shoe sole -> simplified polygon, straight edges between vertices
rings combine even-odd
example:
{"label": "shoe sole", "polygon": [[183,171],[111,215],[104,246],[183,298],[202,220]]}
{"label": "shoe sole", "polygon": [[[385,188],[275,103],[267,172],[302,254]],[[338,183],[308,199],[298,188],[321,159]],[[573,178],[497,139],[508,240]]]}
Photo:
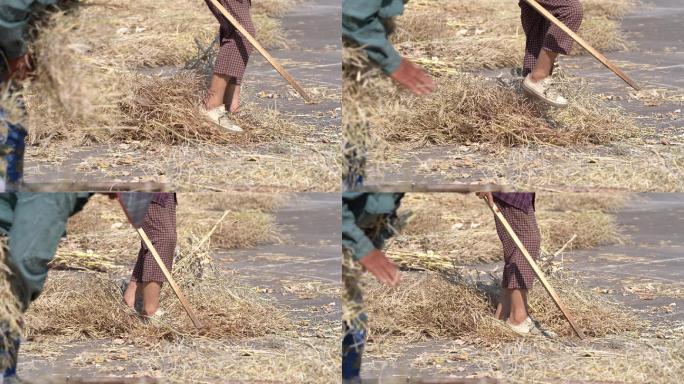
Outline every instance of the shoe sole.
{"label": "shoe sole", "polygon": [[554,102],[541,95],[531,88],[523,81],[522,88],[525,94],[539,101],[551,106],[559,108],[566,108],[569,104],[562,104]]}

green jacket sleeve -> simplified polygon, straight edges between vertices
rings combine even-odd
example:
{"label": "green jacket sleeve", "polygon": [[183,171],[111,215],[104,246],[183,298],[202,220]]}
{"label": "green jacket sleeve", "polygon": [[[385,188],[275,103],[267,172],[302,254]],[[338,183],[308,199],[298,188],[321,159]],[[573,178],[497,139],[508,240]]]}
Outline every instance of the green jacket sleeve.
{"label": "green jacket sleeve", "polygon": [[401,62],[401,57],[388,39],[388,33],[382,20],[382,16],[400,15],[403,11],[403,0],[392,0],[388,9],[382,9],[387,0],[344,0],[342,7],[342,32],[343,38],[351,41],[363,47],[369,58],[380,66],[385,73],[389,74],[394,72],[398,69]]}
{"label": "green jacket sleeve", "polygon": [[2,0],[0,3],[0,49],[8,59],[15,59],[25,54],[27,50],[26,35],[31,8],[34,4],[47,5],[55,4],[55,0]]}
{"label": "green jacket sleeve", "polygon": [[357,226],[355,215],[349,208],[346,202],[343,201],[342,214],[342,246],[350,251],[354,260],[360,260],[376,248],[371,240],[367,237],[362,229]]}

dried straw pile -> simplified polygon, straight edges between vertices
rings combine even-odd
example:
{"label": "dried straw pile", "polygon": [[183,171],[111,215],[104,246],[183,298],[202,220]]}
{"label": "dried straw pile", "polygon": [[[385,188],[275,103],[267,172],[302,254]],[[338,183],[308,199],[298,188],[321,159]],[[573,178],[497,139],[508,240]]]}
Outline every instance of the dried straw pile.
{"label": "dried straw pile", "polygon": [[[496,306],[498,282],[469,282],[457,276],[440,275],[428,272],[412,272],[403,274],[404,280],[398,289],[390,289],[380,285],[370,278],[366,279],[366,296],[367,312],[373,315],[370,324],[370,335],[375,341],[387,338],[401,338],[412,341],[437,338],[466,338],[492,344],[509,341],[518,337],[492,316]],[[576,280],[569,276],[551,277],[550,282],[557,290],[561,298],[578,323],[589,336],[599,337],[612,334],[620,334],[639,330],[642,325],[633,313],[607,300],[602,296],[584,287]],[[573,337],[572,330],[541,286],[535,287],[530,296],[530,315],[546,327],[563,337]]]}
{"label": "dried straw pile", "polygon": [[[281,310],[249,288],[244,287],[234,280],[217,272],[213,264],[212,254],[217,248],[247,246],[278,238],[277,230],[267,213],[258,209],[275,209],[283,199],[254,194],[235,198],[236,203],[230,207],[223,205],[231,199],[228,195],[214,201],[211,194],[189,196],[187,201],[180,194],[178,214],[178,252],[172,273],[205,326],[202,330],[196,330],[168,286],[162,292],[162,306],[169,316],[158,323],[144,323],[123,304],[119,288],[109,275],[97,273],[53,272],[40,299],[35,302],[27,314],[28,333],[29,337],[61,337],[71,340],[90,338],[118,338],[151,342],[163,339],[176,340],[188,336],[202,336],[214,339],[236,339],[262,336],[290,329],[290,322]],[[138,240],[130,229],[115,233],[121,228],[120,215],[112,210],[118,208],[115,203],[99,196],[77,215],[69,226],[71,242],[66,245],[72,249],[85,238],[91,238],[86,243],[102,254],[113,248],[127,253],[116,260],[120,263],[128,261],[137,254]],[[239,201],[248,202],[251,208],[243,211]],[[226,217],[231,217],[229,223],[222,228]]]}
{"label": "dried straw pile", "polygon": [[[199,70],[183,70],[178,68],[199,54],[214,39],[218,24],[203,2],[191,0],[174,0],[161,6],[153,0],[98,2],[87,0],[73,5],[63,12],[54,14],[40,27],[32,46],[38,65],[36,79],[26,86],[26,98],[29,111],[30,143],[46,145],[53,139],[63,139],[74,145],[153,138],[158,142],[169,144],[191,141],[227,143],[237,140],[202,120],[198,111],[205,87],[203,73]],[[293,2],[286,0],[276,7],[267,1],[265,6],[256,8],[255,21],[260,41],[268,47],[284,47],[284,35],[277,20],[270,16],[286,10]],[[250,119],[241,119],[237,122],[248,129],[248,137],[238,140],[249,142],[272,140],[274,136],[270,130]],[[173,66],[170,76],[150,76],[143,67]],[[292,123],[276,114],[260,111],[269,117],[266,122],[277,121],[276,128],[291,127]]]}
{"label": "dried straw pile", "polygon": [[[356,111],[357,120],[363,119],[373,132],[368,135],[379,137],[383,141],[409,148],[470,142],[500,144],[506,146],[525,144],[551,144],[561,146],[573,146],[591,144],[604,144],[635,136],[639,133],[634,123],[617,109],[608,108],[592,97],[585,83],[575,79],[571,81],[559,73],[559,82],[572,103],[570,107],[562,111],[550,111],[530,102],[512,89],[501,87],[480,76],[459,72],[438,77],[438,89],[430,97],[418,98],[404,92],[399,92],[389,79],[377,78],[368,81],[366,86],[358,87],[357,95],[344,93],[345,107],[352,112]],[[367,101],[372,99],[383,100],[382,104]],[[349,124],[355,122],[350,117]],[[357,124],[360,131],[362,125]]]}
{"label": "dried straw pile", "polygon": [[248,289],[240,286],[226,277],[206,277],[181,284],[181,288],[204,326],[200,331],[195,328],[169,288],[163,290],[162,304],[168,316],[158,323],[144,323],[123,304],[120,291],[114,282],[107,277],[92,273],[75,275],[67,272],[54,272],[47,284],[42,296],[34,303],[26,314],[27,336],[31,338],[57,337],[69,340],[111,338],[120,338],[138,342],[155,342],[161,340],[179,340],[185,337],[205,336],[214,339],[235,339],[259,336],[289,329],[289,322],[283,312],[268,301],[258,297]]}
{"label": "dried straw pile", "polygon": [[[343,104],[345,108],[343,133],[351,148],[361,148],[360,153],[376,158],[392,157],[399,151],[434,145],[448,145],[477,142],[506,146],[537,144],[571,147],[593,144],[605,144],[641,135],[632,120],[616,109],[593,97],[586,83],[576,79],[568,79],[561,70],[555,72],[562,91],[571,102],[570,107],[561,111],[547,109],[528,101],[512,87],[502,87],[481,76],[465,73],[460,71],[520,65],[524,40],[519,27],[519,11],[515,2],[485,1],[477,2],[431,0],[410,3],[404,15],[397,19],[397,31],[393,39],[401,52],[423,66],[437,78],[438,88],[430,97],[415,97],[399,89],[376,69],[370,68],[359,50],[346,47],[344,54],[344,71]],[[585,2],[587,18],[587,38],[603,50],[608,45],[623,46],[614,21],[605,22],[604,17],[618,17],[633,5],[631,0],[623,0],[606,7],[597,1]],[[425,23],[425,19],[442,22]]]}

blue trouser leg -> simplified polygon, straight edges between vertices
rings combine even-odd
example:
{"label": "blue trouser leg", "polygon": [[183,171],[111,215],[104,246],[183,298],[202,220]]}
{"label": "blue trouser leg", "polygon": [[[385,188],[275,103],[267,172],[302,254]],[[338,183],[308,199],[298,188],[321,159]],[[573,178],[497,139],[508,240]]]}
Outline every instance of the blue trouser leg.
{"label": "blue trouser leg", "polygon": [[350,380],[359,379],[360,375],[363,350],[365,345],[366,335],[364,330],[351,330],[345,323],[345,335],[342,344],[342,376],[343,380]]}
{"label": "blue trouser leg", "polygon": [[342,277],[345,289],[342,296],[343,303],[344,335],[342,342],[342,375],[343,383],[353,383],[360,382],[360,374],[362,362],[362,357],[366,339],[367,331],[367,316],[365,312],[361,288],[359,284],[362,271],[360,264],[352,259],[351,254],[345,251],[343,256],[342,271]]}
{"label": "blue trouser leg", "polygon": [[[19,189],[23,181],[23,168],[25,144],[25,139],[28,133],[25,127],[21,124],[15,121],[11,121],[6,111],[0,108],[0,123],[7,131],[2,133],[0,140],[0,152],[4,158],[3,169],[0,170],[2,177],[3,185],[0,185],[0,192],[4,191],[13,192]],[[17,103],[20,110],[24,111],[24,104],[22,99],[18,98]]]}
{"label": "blue trouser leg", "polygon": [[6,359],[6,367],[3,373],[3,378],[15,377],[17,372],[18,353],[20,345],[20,340],[18,337],[14,337],[8,333],[6,334],[7,340],[7,350],[3,352],[6,354],[2,358]]}

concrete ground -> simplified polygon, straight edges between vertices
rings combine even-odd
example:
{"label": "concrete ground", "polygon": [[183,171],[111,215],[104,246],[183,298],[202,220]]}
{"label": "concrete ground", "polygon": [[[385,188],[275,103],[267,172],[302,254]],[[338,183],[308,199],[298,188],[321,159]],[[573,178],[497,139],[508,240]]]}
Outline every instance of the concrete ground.
{"label": "concrete ground", "polygon": [[[27,147],[25,165],[25,182],[40,183],[65,181],[94,182],[125,181],[130,182],[153,180],[168,183],[175,190],[221,190],[241,188],[268,189],[287,191],[303,191],[313,189],[307,186],[317,182],[322,184],[313,190],[324,191],[337,189],[338,182],[328,175],[338,172],[333,163],[337,153],[341,118],[341,42],[339,29],[341,14],[341,2],[334,0],[305,0],[279,19],[288,39],[288,48],[268,50],[298,82],[312,94],[315,104],[305,103],[263,57],[256,52],[251,56],[243,84],[243,99],[267,110],[276,110],[299,126],[301,138],[261,144],[248,148],[237,145],[216,145],[205,143],[192,143],[170,146],[144,142],[114,143],[71,148],[59,142],[52,142],[48,148]],[[277,180],[267,185],[258,176],[261,167],[268,167],[267,162],[282,157],[282,163],[305,161],[315,157],[322,163],[319,170],[312,170],[302,177],[301,185],[291,185],[291,180]],[[143,68],[144,73],[168,75],[178,72],[177,68]],[[202,183],[196,182],[202,175],[211,181]],[[324,185],[327,175],[328,185]]]}
{"label": "concrete ground", "polygon": [[[340,260],[340,202],[338,194],[315,193],[292,194],[276,215],[276,223],[281,226],[285,241],[281,244],[265,245],[251,248],[217,252],[214,256],[215,263],[222,273],[232,276],[245,285],[251,286],[265,297],[274,299],[277,306],[284,309],[298,326],[297,333],[301,339],[314,344],[339,338],[341,313],[340,300],[341,273]],[[51,352],[43,351],[28,342],[24,344],[20,360],[19,373],[23,378],[35,383],[64,378],[89,378],[105,376],[164,376],[155,370],[150,371],[149,366],[137,363],[138,359],[157,358],[148,348],[143,348],[118,340],[105,339],[83,341],[56,346]],[[272,344],[262,341],[255,341],[256,348],[263,351],[279,347],[277,343]],[[163,361],[156,369],[163,371]],[[170,348],[160,345],[154,348]],[[198,356],[207,351],[198,351]]]}
{"label": "concrete ground", "polygon": [[[634,46],[626,51],[606,52],[606,56],[620,67],[647,91],[637,98],[629,96],[635,92],[621,80],[590,55],[562,57],[560,63],[569,74],[586,79],[593,91],[610,105],[620,106],[628,113],[633,114],[639,127],[656,129],[659,135],[668,132],[665,140],[681,149],[684,137],[684,63],[684,3],[677,0],[650,0],[639,6],[622,20],[621,26],[627,41]],[[435,146],[410,151],[402,155],[403,162],[398,164],[371,166],[367,183],[390,183],[409,182],[424,183],[447,182],[473,182],[495,178],[505,173],[515,173],[519,170],[498,169],[494,171],[477,165],[492,161],[485,151],[481,154],[477,143],[470,145],[457,145]],[[569,150],[570,155],[587,151],[586,156],[592,158],[616,156],[611,146],[591,148],[581,148]],[[551,160],[544,158],[543,154],[521,152],[520,157],[532,163],[553,161],[558,155],[548,156]],[[501,74],[508,78],[508,69],[481,71],[484,76],[494,78]],[[646,95],[655,90],[660,95],[669,93],[677,96],[680,100],[670,100]],[[564,179],[548,183],[549,188],[565,185]],[[621,185],[620,189],[630,189],[631,185]],[[581,188],[586,186],[578,185],[573,187]],[[660,137],[653,140],[660,142]],[[659,148],[654,146],[653,152]]]}
{"label": "concrete ground", "polygon": [[[611,296],[612,300],[636,309],[641,318],[647,319],[658,325],[666,325],[671,329],[684,329],[684,245],[684,194],[639,194],[625,207],[617,212],[616,219],[625,239],[624,244],[602,246],[589,249],[565,252],[563,267],[579,274],[588,287]],[[422,380],[444,378],[445,370],[460,378],[469,375],[495,375],[497,369],[477,359],[487,357],[492,353],[465,341],[457,340],[431,340],[415,343],[402,350],[392,351],[391,357],[379,357],[371,353],[366,356],[363,365],[364,376],[372,382],[386,380],[394,377],[411,378],[412,382],[418,383]],[[589,341],[579,349],[610,343],[600,338]],[[496,264],[476,265],[478,271],[491,271],[502,265]],[[451,354],[469,356],[468,360],[448,359]],[[502,354],[500,365],[505,367],[506,363]],[[431,360],[435,356],[441,356],[447,359]],[[558,343],[572,345],[571,340]],[[544,290],[536,290],[537,294],[545,294]],[[373,314],[369,313],[370,321],[373,322]],[[523,348],[535,348],[528,345]],[[520,346],[510,346],[514,349]]]}

